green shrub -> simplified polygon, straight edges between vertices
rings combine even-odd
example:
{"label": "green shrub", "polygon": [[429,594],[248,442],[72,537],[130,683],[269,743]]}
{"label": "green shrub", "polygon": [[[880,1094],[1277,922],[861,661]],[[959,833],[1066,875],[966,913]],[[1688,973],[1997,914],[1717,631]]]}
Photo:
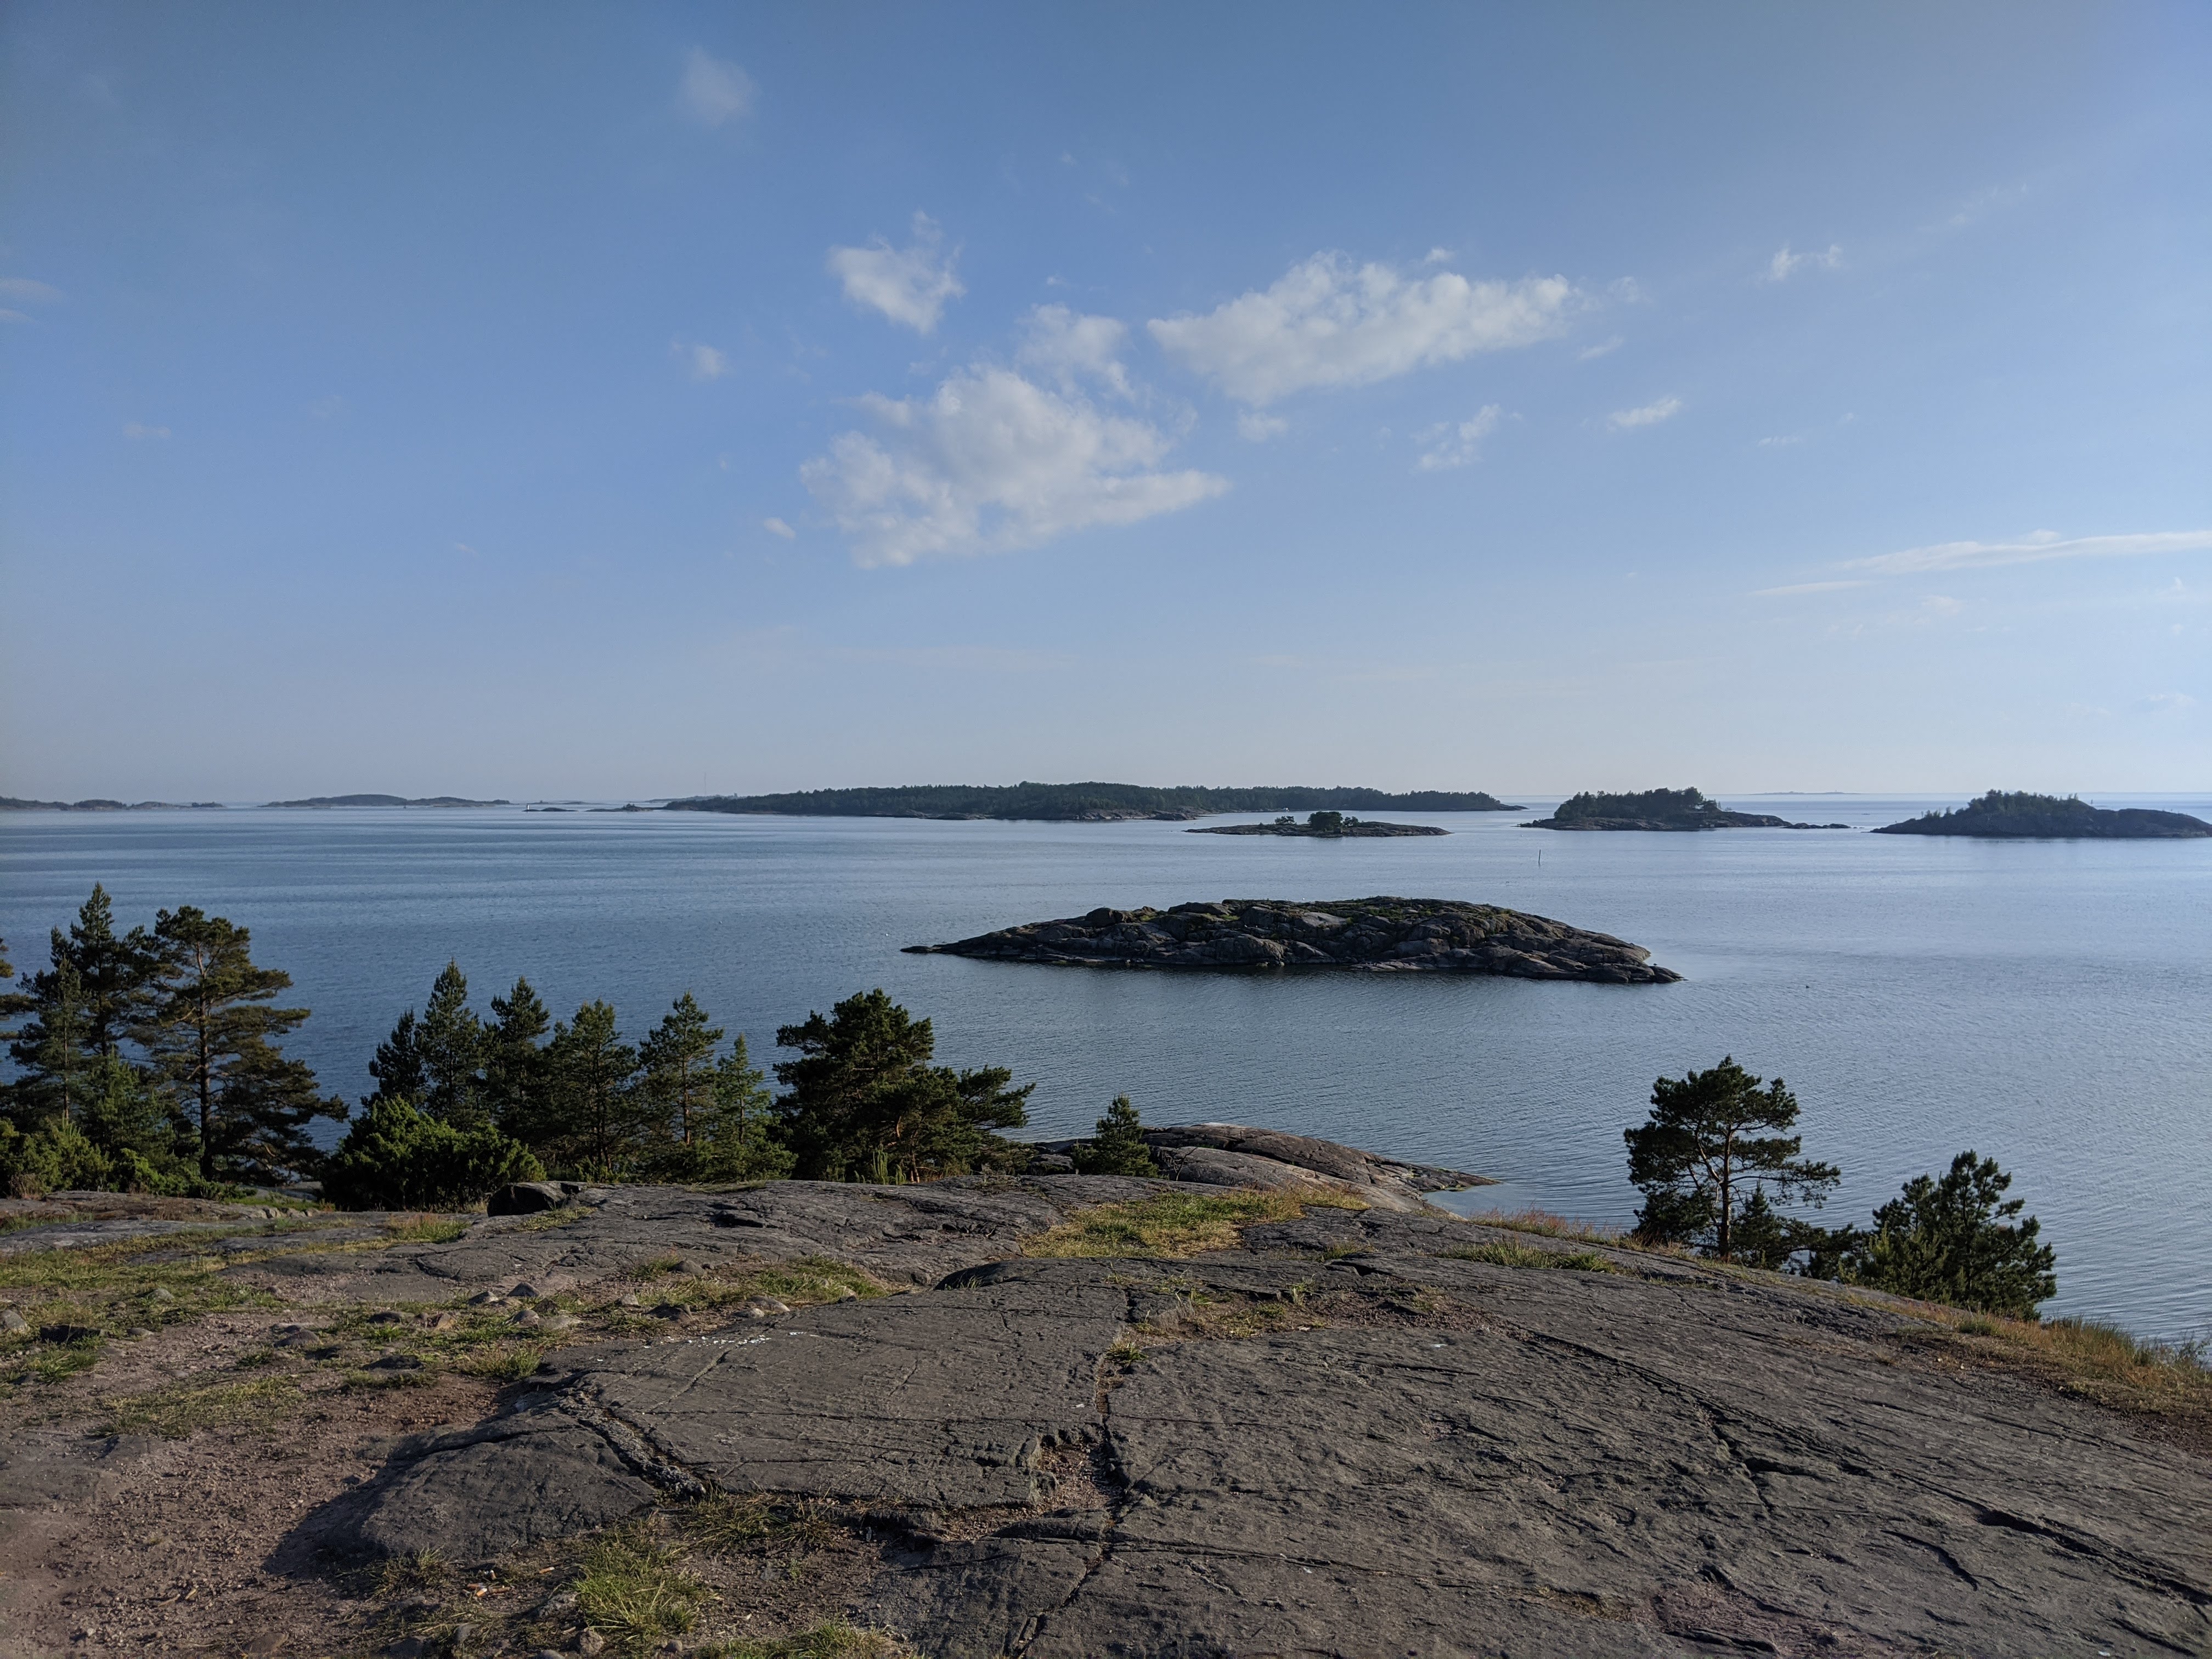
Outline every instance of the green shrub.
{"label": "green shrub", "polygon": [[1095,1137],[1090,1140],[1077,1143],[1071,1155],[1078,1170],[1083,1174],[1134,1176],[1158,1176],[1159,1169],[1143,1135],[1140,1117],[1127,1095],[1116,1097],[1103,1116],[1097,1121]]}
{"label": "green shrub", "polygon": [[486,1124],[462,1129],[425,1115],[404,1099],[375,1101],[355,1121],[344,1140],[325,1162],[324,1194],[341,1209],[451,1209],[464,1206],[511,1182],[544,1179],[544,1169],[535,1156],[520,1142]]}
{"label": "green shrub", "polygon": [[30,1197],[60,1190],[100,1190],[109,1188],[112,1173],[112,1162],[68,1119],[55,1117],[25,1135],[9,1123],[0,1121],[0,1177],[10,1196]]}
{"label": "green shrub", "polygon": [[2039,1224],[2034,1217],[2020,1218],[2024,1200],[2002,1198],[2011,1179],[1995,1162],[1967,1151],[1958,1155],[1943,1177],[1921,1176],[1905,1184],[1901,1195],[1875,1212],[1873,1231],[1851,1234],[1834,1267],[1834,1276],[1867,1287],[1990,1314],[2032,1318],[2036,1304],[2056,1294],[2055,1252],[2039,1242]]}

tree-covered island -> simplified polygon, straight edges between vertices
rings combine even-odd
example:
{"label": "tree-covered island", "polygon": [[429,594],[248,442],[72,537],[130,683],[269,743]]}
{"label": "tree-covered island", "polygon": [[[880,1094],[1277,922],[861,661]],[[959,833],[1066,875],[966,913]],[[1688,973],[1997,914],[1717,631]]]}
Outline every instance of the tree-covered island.
{"label": "tree-covered island", "polygon": [[2076,798],[1992,790],[1966,805],[1881,827],[1873,832],[1881,834],[2018,839],[2169,839],[2212,836],[2212,823],[2188,814],[2142,808],[2100,809]]}
{"label": "tree-covered island", "polygon": [[1850,827],[1841,823],[1816,824],[1796,823],[1771,815],[1732,811],[1692,787],[1676,790],[1660,789],[1629,793],[1580,792],[1557,808],[1550,817],[1533,821],[1523,826],[1561,830],[1698,831],[1734,828],[1777,828],[1796,830],[1842,830]]}
{"label": "tree-covered island", "polygon": [[1159,787],[1100,782],[1052,784],[1025,781],[1013,786],[924,786],[838,789],[745,796],[711,795],[672,799],[664,810],[769,815],[1098,822],[1138,819],[1185,820],[1220,813],[1335,811],[1506,811],[1524,810],[1483,792],[1420,791],[1395,793],[1360,787],[1265,787],[1231,788],[1191,787]]}
{"label": "tree-covered island", "polygon": [[1440,827],[1364,820],[1337,811],[1316,811],[1301,823],[1293,816],[1284,814],[1267,823],[1196,827],[1185,833],[1237,836],[1266,836],[1330,839],[1353,837],[1377,838],[1442,836],[1450,833]]}

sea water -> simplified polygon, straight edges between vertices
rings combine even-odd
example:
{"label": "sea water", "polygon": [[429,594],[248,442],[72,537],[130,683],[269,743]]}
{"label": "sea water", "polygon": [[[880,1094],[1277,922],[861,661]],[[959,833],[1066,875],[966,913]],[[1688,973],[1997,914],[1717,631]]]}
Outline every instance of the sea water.
{"label": "sea water", "polygon": [[[191,902],[252,928],[256,960],[287,969],[312,1017],[291,1043],[332,1091],[360,1097],[374,1043],[452,957],[483,1002],[526,974],[557,1015],[604,997],[634,1041],[686,989],[769,1062],[776,1028],[877,985],[934,1022],[941,1060],[1004,1065],[1035,1085],[1031,1134],[1084,1133],[1113,1096],[1127,1092],[1150,1121],[1231,1121],[1281,1127],[1501,1178],[1456,1201],[1467,1208],[1539,1206],[1605,1223],[1632,1217],[1621,1131],[1644,1117],[1653,1079],[1734,1058],[1796,1093],[1806,1151],[1845,1171],[1826,1217],[1854,1219],[1966,1147],[2000,1160],[2057,1250],[2060,1295],[2045,1310],[2112,1319],[2143,1334],[2187,1337],[2212,1327],[2212,841],[2002,842],[1863,834],[1936,803],[1898,798],[1729,796],[1730,805],[1855,830],[1561,834],[1518,827],[1531,813],[1437,816],[1448,837],[1337,841],[1192,835],[1182,823],[1047,824],[464,809],[8,814],[0,818],[0,926],[19,970],[44,961],[46,935],[101,880],[125,926]],[[1241,896],[1323,901],[1381,894],[1502,903],[1635,941],[1686,978],[1680,985],[1621,987],[1407,975],[1194,975],[1028,966],[900,953],[902,947],[1090,909]],[[2206,798],[2104,799],[2212,814]]]}

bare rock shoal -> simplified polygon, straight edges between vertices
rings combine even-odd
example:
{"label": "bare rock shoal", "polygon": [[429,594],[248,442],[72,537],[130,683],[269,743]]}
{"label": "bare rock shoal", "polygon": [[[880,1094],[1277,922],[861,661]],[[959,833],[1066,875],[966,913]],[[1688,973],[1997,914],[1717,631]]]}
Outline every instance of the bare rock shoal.
{"label": "bare rock shoal", "polygon": [[1382,972],[1426,971],[1631,984],[1672,982],[1680,975],[1650,963],[1649,951],[1616,938],[1504,908],[1449,901],[1379,897],[1302,903],[1264,899],[1180,904],[1168,910],[1098,908],[1080,916],[1019,926],[943,945],[906,946],[908,951],[1036,963],[1191,970],[1242,971],[1297,968]]}
{"label": "bare rock shoal", "polygon": [[[816,1497],[863,1528],[878,1558],[845,1608],[859,1622],[900,1631],[921,1656],[1525,1655],[2199,1653],[2212,1638],[2212,1466],[2087,1403],[2006,1375],[1917,1358],[1910,1308],[1694,1262],[1499,1231],[1431,1211],[1314,1207],[1301,1218],[1247,1226],[1239,1249],[1174,1261],[1026,1258],[1020,1237],[1087,1203],[1193,1187],[1073,1176],[883,1190],[779,1182],[735,1195],[650,1195],[627,1218],[606,1204],[566,1228],[574,1260],[624,1239],[646,1210],[666,1249],[740,1236],[764,1256],[830,1255],[921,1289],[678,1338],[567,1350],[504,1414],[396,1449],[383,1474],[303,1524],[313,1542],[356,1554],[438,1549],[456,1562],[705,1489]],[[1267,1132],[1215,1124],[1178,1131],[1188,1149],[1266,1158]]]}

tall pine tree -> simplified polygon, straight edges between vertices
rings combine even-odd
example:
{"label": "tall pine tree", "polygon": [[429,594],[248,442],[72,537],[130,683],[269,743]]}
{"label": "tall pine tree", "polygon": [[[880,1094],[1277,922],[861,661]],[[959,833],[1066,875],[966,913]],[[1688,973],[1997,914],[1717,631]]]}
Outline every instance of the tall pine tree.
{"label": "tall pine tree", "polygon": [[467,982],[456,961],[450,961],[435,981],[416,1035],[426,1087],[416,1104],[430,1116],[465,1129],[489,1121],[482,1100],[482,1068],[485,1033],[477,1015],[468,1006]]}
{"label": "tall pine tree", "polygon": [[518,1133],[543,1100],[547,1084],[548,1059],[544,1042],[552,1024],[548,1010],[526,977],[520,977],[505,998],[495,995],[489,1000],[494,1018],[484,1031],[483,1072],[484,1104],[498,1125],[510,1133]]}
{"label": "tall pine tree", "polygon": [[550,1167],[592,1174],[604,1179],[616,1178],[633,1158],[634,1105],[631,1085],[639,1065],[636,1050],[622,1042],[614,1009],[602,1000],[580,1006],[572,1023],[556,1024],[547,1052],[547,1085],[538,1106],[525,1118],[529,1130],[520,1134]]}
{"label": "tall pine tree", "polygon": [[697,1143],[711,1123],[714,1105],[714,1055],[725,1031],[708,1024],[707,1015],[687,990],[640,1046],[641,1126],[653,1138],[672,1146],[689,1148]]}
{"label": "tall pine tree", "polygon": [[15,1000],[32,1018],[12,1034],[9,1051],[19,1069],[10,1103],[10,1118],[26,1131],[51,1120],[73,1121],[83,1108],[94,1050],[91,1048],[82,981],[67,953],[64,937],[58,928],[52,933],[52,966],[23,979],[27,991]]}
{"label": "tall pine tree", "polygon": [[150,1006],[137,1034],[176,1105],[194,1126],[202,1178],[279,1182],[316,1161],[307,1127],[318,1116],[343,1119],[343,1103],[319,1097],[313,1073],[303,1062],[283,1055],[277,1042],[307,1018],[309,1010],[268,1006],[291,982],[289,974],[252,963],[249,931],[189,905],[159,913],[153,937],[155,964]]}

